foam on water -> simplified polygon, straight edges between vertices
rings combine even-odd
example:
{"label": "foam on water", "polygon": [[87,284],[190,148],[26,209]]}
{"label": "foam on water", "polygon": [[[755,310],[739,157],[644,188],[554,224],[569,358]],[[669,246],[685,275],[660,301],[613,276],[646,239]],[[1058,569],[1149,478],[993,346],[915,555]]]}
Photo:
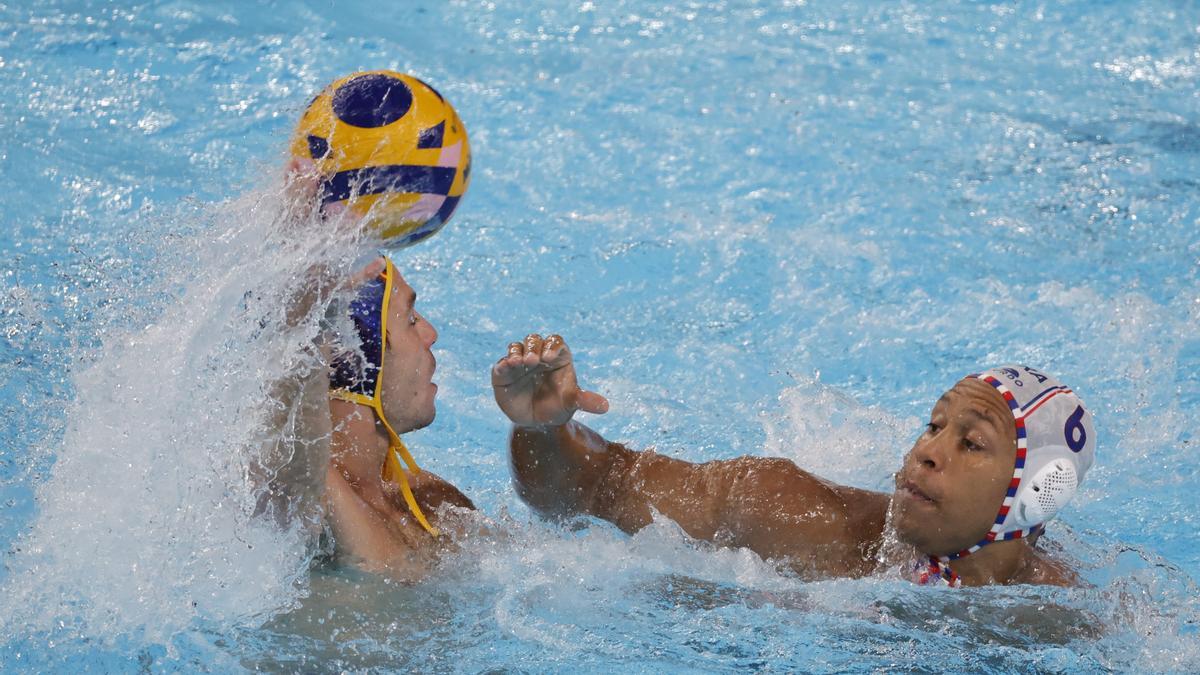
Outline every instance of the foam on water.
{"label": "foam on water", "polygon": [[764,423],[766,434],[765,453],[789,458],[814,473],[837,483],[881,491],[890,491],[890,477],[899,467],[903,451],[912,444],[913,430],[923,428],[916,418],[903,418],[879,409],[865,406],[844,393],[813,380],[782,391],[778,402],[785,414],[766,416]]}
{"label": "foam on water", "polygon": [[[310,593],[295,610],[275,618],[243,644],[245,665],[268,669],[305,667],[317,663],[340,669],[387,668],[400,655],[433,670],[473,670],[536,663],[551,669],[587,669],[617,664],[642,673],[666,667],[703,670],[764,667],[797,668],[815,663],[828,670],[934,662],[948,651],[958,654],[963,668],[1006,670],[1032,664],[1053,671],[1137,666],[1153,670],[1182,669],[1195,661],[1196,586],[1176,571],[1163,574],[1164,560],[1138,550],[1107,551],[1092,539],[1061,526],[1051,547],[1072,559],[1100,585],[1091,588],[927,589],[895,577],[804,582],[747,552],[694,545],[672,522],[661,520],[630,538],[603,526],[564,530],[504,516],[488,524],[491,534],[465,543],[463,551],[444,562],[437,581],[407,587],[347,570],[315,571]],[[486,648],[454,651],[474,638],[487,640]]]}

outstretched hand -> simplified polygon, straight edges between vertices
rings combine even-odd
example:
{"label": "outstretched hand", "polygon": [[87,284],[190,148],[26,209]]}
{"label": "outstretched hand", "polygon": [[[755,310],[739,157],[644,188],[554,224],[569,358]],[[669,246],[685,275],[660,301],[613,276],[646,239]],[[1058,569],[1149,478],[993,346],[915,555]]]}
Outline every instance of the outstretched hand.
{"label": "outstretched hand", "polygon": [[578,409],[599,415],[608,411],[608,401],[598,393],[582,390],[578,385],[571,352],[561,336],[552,335],[545,339],[537,334],[531,334],[522,342],[511,343],[506,354],[492,368],[492,383],[495,399],[502,411],[518,426],[535,427],[548,427],[566,424]]}

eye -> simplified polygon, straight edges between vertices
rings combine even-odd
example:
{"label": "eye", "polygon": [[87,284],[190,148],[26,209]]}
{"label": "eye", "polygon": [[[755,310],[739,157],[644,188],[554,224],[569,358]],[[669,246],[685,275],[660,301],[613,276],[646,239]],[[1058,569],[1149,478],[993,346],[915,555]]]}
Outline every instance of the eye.
{"label": "eye", "polygon": [[925,434],[934,435],[942,428],[935,423],[931,421],[925,425]]}
{"label": "eye", "polygon": [[409,313],[409,325],[412,326],[416,325],[420,318],[418,314],[414,311]]}
{"label": "eye", "polygon": [[968,438],[964,438],[963,445],[966,450],[974,452],[981,451],[985,449],[981,444],[974,441]]}

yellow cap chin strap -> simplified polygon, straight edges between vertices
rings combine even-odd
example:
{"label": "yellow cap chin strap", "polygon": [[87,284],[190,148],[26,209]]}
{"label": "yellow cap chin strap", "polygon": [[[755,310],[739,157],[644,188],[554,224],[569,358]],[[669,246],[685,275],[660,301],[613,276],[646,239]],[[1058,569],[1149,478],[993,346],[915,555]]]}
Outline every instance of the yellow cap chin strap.
{"label": "yellow cap chin strap", "polygon": [[385,282],[383,299],[381,305],[380,333],[383,343],[380,348],[380,363],[372,397],[342,389],[330,391],[330,397],[366,406],[374,411],[377,419],[385,427],[390,439],[388,451],[381,472],[381,476],[383,480],[398,484],[409,510],[423,528],[435,537],[439,536],[439,530],[430,525],[418,504],[408,481],[405,469],[401,464],[401,459],[414,475],[421,471],[408,449],[388,421],[383,411],[381,395],[384,364],[387,344],[387,324],[393,280],[395,276],[395,268],[391,261],[386,259],[386,270],[382,275]]}

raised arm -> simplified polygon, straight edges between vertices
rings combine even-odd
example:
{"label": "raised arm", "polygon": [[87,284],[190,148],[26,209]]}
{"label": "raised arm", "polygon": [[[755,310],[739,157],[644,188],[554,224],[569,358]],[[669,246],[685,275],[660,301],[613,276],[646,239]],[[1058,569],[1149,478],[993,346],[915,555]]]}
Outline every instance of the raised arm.
{"label": "raised arm", "polygon": [[766,558],[786,558],[801,572],[846,575],[866,574],[873,566],[873,553],[882,532],[887,501],[884,495],[826,483],[782,458],[749,457],[695,464],[606,441],[598,433],[571,419],[577,410],[602,414],[609,406],[602,396],[578,388],[570,351],[560,337],[531,335],[522,343],[514,343],[492,371],[495,400],[514,423],[511,439],[512,468],[517,492],[533,509],[552,518],[584,513],[608,520],[629,532],[649,524],[655,511],[673,520],[692,537],[732,546],[747,547]]}
{"label": "raised arm", "polygon": [[[267,515],[285,528],[298,519],[318,528],[328,466],[331,425],[329,406],[328,335],[323,334],[298,358],[293,358],[287,372],[267,385],[265,408],[267,412],[259,450],[248,468],[257,496],[256,515]],[[377,259],[348,278],[339,278],[327,265],[318,264],[308,268],[283,299],[284,317],[273,329],[291,332],[312,318],[314,310],[322,312],[336,293],[355,288],[378,275],[384,268],[383,259]],[[310,164],[292,160],[285,178],[285,205],[296,218],[314,203],[317,177]]]}

